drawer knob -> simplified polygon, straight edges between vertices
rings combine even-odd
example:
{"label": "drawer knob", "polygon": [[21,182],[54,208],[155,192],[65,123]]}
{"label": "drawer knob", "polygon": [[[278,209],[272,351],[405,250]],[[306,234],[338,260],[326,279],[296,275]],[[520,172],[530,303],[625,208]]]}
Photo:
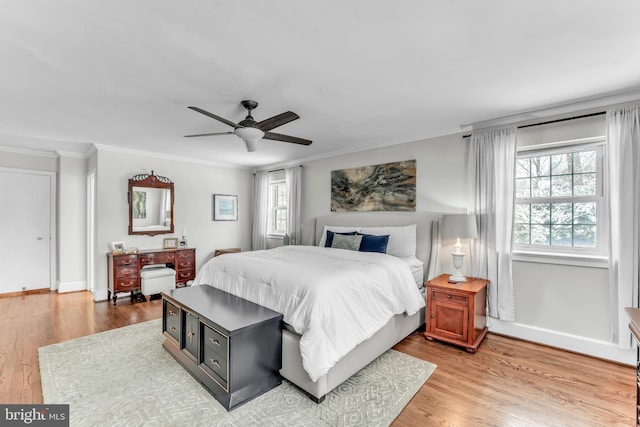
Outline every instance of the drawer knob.
{"label": "drawer knob", "polygon": [[449,293],[447,296],[448,299],[451,299],[451,295]]}
{"label": "drawer knob", "polygon": [[435,314],[434,316],[432,313],[431,318],[435,318]]}
{"label": "drawer knob", "polygon": [[215,359],[209,358],[209,359],[211,363],[212,364],[220,368],[221,366],[219,362]]}
{"label": "drawer knob", "polygon": [[170,316],[176,316],[176,313],[172,310],[170,310],[168,311]]}
{"label": "drawer knob", "polygon": [[178,330],[173,326],[172,326],[169,328],[173,331],[174,331]]}
{"label": "drawer knob", "polygon": [[212,338],[209,338],[212,344],[219,346],[221,346],[220,342],[216,339]]}

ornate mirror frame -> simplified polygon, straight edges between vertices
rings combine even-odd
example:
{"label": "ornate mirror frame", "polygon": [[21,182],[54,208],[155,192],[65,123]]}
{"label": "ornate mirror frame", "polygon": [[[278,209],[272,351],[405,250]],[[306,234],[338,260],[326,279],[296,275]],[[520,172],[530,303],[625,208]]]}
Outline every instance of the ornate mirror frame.
{"label": "ornate mirror frame", "polygon": [[174,183],[169,179],[162,176],[155,176],[152,170],[150,174],[139,174],[129,179],[128,184],[129,226],[128,235],[147,235],[152,236],[160,234],[170,234],[174,232]]}

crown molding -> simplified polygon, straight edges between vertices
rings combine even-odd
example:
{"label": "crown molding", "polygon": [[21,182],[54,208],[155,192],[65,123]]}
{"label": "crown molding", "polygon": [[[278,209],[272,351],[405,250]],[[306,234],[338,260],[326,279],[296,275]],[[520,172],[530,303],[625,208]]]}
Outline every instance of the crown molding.
{"label": "crown molding", "polygon": [[58,157],[54,152],[42,150],[29,149],[17,147],[6,146],[0,145],[0,151],[8,152],[27,155],[45,157],[52,158],[56,158]]}
{"label": "crown molding", "polygon": [[640,90],[627,91],[596,97],[591,97],[562,104],[549,106],[539,109],[501,117],[460,125],[461,131],[469,131],[493,127],[511,125],[537,119],[543,119],[564,114],[569,114],[581,111],[608,107],[614,105],[640,101]]}
{"label": "crown molding", "polygon": [[252,170],[252,166],[241,166],[229,163],[217,162],[167,154],[151,152],[141,150],[93,143],[96,151],[103,151],[116,152],[126,154],[137,155],[147,157],[151,157],[165,160],[178,161],[188,163],[205,165],[209,166],[222,167],[230,169],[246,170],[248,171]]}

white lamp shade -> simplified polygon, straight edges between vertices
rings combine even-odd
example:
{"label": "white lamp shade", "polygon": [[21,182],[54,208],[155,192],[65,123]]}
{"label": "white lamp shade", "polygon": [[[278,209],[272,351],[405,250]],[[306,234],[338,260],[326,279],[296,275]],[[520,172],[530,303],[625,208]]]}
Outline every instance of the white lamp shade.
{"label": "white lamp shade", "polygon": [[459,238],[466,239],[471,238],[476,239],[478,235],[476,215],[472,214],[449,214],[443,216],[442,227],[442,238]]}
{"label": "white lamp shade", "polygon": [[256,151],[258,147],[258,141],[264,137],[264,132],[259,129],[251,127],[246,127],[242,128],[237,128],[234,132],[237,136],[244,140],[248,151],[251,152]]}

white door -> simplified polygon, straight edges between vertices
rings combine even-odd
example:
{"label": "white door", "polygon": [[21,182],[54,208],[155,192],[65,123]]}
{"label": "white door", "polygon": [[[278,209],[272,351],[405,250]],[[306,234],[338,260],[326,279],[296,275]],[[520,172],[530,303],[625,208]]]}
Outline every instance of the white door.
{"label": "white door", "polygon": [[24,171],[0,170],[0,272],[0,293],[5,293],[51,287],[51,217],[53,174]]}

